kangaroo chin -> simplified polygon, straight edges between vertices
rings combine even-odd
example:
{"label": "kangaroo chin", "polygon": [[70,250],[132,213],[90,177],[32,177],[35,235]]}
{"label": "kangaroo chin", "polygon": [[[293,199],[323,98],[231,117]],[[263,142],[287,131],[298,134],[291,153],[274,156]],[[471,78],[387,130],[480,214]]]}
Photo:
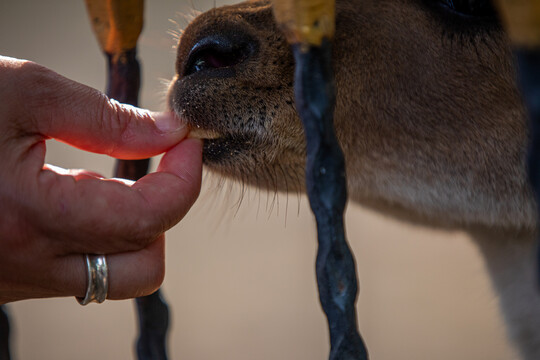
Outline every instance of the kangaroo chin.
{"label": "kangaroo chin", "polygon": [[[533,251],[537,212],[526,174],[527,125],[525,111],[517,89],[513,60],[508,40],[489,1],[407,0],[337,0],[336,36],[333,41],[333,66],[337,91],[334,121],[338,138],[345,154],[350,196],[352,200],[407,220],[430,225],[468,229],[482,250],[495,287],[499,292],[510,335],[518,346],[524,359],[540,359],[540,296],[535,289]],[[191,136],[204,139],[204,163],[214,172],[262,187],[287,191],[303,191],[305,143],[301,124],[294,107],[293,84],[294,60],[283,35],[276,27],[269,1],[252,1],[211,10],[197,17],[184,31],[179,44],[175,78],[170,86],[169,105],[191,128]]]}

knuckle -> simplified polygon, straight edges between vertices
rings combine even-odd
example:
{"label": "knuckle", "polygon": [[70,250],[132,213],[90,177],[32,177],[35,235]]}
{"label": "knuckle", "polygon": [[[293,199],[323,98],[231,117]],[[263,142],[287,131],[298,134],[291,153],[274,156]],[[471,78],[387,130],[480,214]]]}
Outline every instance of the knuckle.
{"label": "knuckle", "polygon": [[103,95],[99,117],[100,121],[100,128],[105,130],[107,133],[112,135],[114,141],[110,141],[110,148],[105,152],[109,155],[114,155],[121,144],[124,143],[129,142],[133,135],[129,130],[132,117],[129,110],[128,110],[120,103]]}
{"label": "knuckle", "polygon": [[132,251],[133,250],[137,251],[143,249],[148,246],[151,242],[152,241],[150,236],[142,236],[138,235],[140,236],[135,236],[127,238],[126,240],[127,244],[126,247],[130,247]]}
{"label": "knuckle", "polygon": [[[56,80],[57,76],[53,71],[31,61],[20,61],[8,68],[6,74],[13,77],[15,81],[4,81],[5,84],[13,84],[8,92],[2,90],[1,93],[13,97],[12,103],[17,105],[24,104],[24,107],[18,106],[16,110],[23,116],[19,117],[18,121],[32,122],[31,127],[37,128],[36,114],[47,114],[47,109],[58,100],[55,90],[59,88]],[[25,128],[30,126],[23,124]]]}
{"label": "knuckle", "polygon": [[163,231],[156,226],[156,224],[149,219],[143,218],[138,221],[136,226],[133,227],[133,231],[132,235],[128,240],[141,248],[144,248],[151,244]]}
{"label": "knuckle", "polygon": [[[110,134],[114,132],[117,126],[117,121],[115,109],[114,101],[103,94],[98,103],[99,103],[96,123],[98,127],[103,134]],[[110,155],[114,153],[116,146],[114,141],[109,141],[108,144],[109,144],[108,148],[104,150],[105,155]]]}
{"label": "knuckle", "polygon": [[21,82],[18,84],[27,89],[31,87],[32,91],[25,91],[25,96],[31,109],[38,109],[49,106],[57,101],[58,94],[57,90],[62,86],[59,81],[59,76],[53,71],[41,65],[32,62],[28,62],[19,68]]}
{"label": "knuckle", "polygon": [[25,100],[26,107],[37,107],[45,104],[49,101],[44,101],[43,98],[51,96],[50,88],[54,85],[57,74],[53,71],[43,66],[31,61],[25,60],[10,59],[9,61],[0,61],[0,74],[3,80],[0,84],[0,90],[7,90],[2,92],[8,94],[17,96],[21,99]]}
{"label": "knuckle", "polygon": [[19,77],[22,83],[27,82],[35,83],[33,81],[48,80],[46,79],[52,75],[50,74],[55,72],[43,66],[32,61],[24,60],[19,60],[9,67],[16,72],[17,77]]}

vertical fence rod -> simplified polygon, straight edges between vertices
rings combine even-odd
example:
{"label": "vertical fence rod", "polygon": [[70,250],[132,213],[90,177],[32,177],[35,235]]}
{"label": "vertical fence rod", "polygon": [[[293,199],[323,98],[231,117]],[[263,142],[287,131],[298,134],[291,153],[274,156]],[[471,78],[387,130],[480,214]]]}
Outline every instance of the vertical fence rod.
{"label": "vertical fence rod", "polygon": [[316,269],[320,300],[328,320],[331,348],[329,360],[367,359],[367,351],[358,330],[355,302],[357,295],[357,281],[355,261],[346,241],[344,227],[343,216],[347,195],[344,157],[335,135],[332,121],[335,99],[330,60],[331,48],[329,41],[323,41],[322,45],[302,50],[295,46],[294,51],[296,61],[295,90],[297,108],[304,124],[307,146],[306,182],[311,207],[316,219],[319,245],[316,263]]}
{"label": "vertical fence rod", "polygon": [[[497,5],[502,19],[513,46],[517,64],[518,85],[520,86],[522,97],[527,108],[529,116],[529,145],[527,162],[529,179],[536,198],[537,210],[540,203],[540,0],[498,0]],[[538,234],[536,255],[537,267],[536,271],[537,285],[540,290],[540,230]],[[539,218],[536,224],[540,224]]]}
{"label": "vertical fence rod", "polygon": [[[536,197],[536,205],[540,204],[540,48],[538,49],[520,49],[515,52],[518,64],[518,74],[520,86],[523,94],[523,98],[528,110],[529,116],[529,124],[530,140],[528,152],[528,169],[529,179]],[[540,236],[537,242],[537,252],[536,256],[537,266],[537,273],[536,275],[537,285],[540,289]]]}
{"label": "vertical fence rod", "polygon": [[[142,0],[86,0],[88,12],[95,32],[101,47],[107,59],[108,67],[107,95],[120,102],[137,106],[140,84],[140,66],[137,60],[137,41],[142,29],[144,4]],[[159,290],[153,294],[135,300],[138,315],[139,335],[136,346],[137,355],[139,360],[167,360],[166,342],[169,320],[169,311],[167,305]],[[149,165],[149,159],[142,160],[118,160],[115,169],[115,177],[137,180],[147,174]]]}
{"label": "vertical fence rod", "polygon": [[9,318],[7,312],[6,305],[0,305],[0,360],[10,360],[10,351],[9,347],[10,333],[10,329]]}
{"label": "vertical fence rod", "polygon": [[364,360],[368,358],[367,350],[358,331],[355,303],[358,289],[355,262],[345,237],[343,214],[347,199],[345,164],[343,153],[337,140],[333,124],[333,115],[335,104],[335,91],[331,58],[331,41],[334,31],[335,21],[334,17],[335,7],[334,0],[274,0],[274,13],[278,24],[284,32],[292,48],[296,63],[295,72],[295,94],[296,106],[304,127],[307,154],[306,169],[306,185],[311,208],[316,218],[319,245],[316,263],[316,269],[320,300],[328,321],[331,348],[329,360]]}

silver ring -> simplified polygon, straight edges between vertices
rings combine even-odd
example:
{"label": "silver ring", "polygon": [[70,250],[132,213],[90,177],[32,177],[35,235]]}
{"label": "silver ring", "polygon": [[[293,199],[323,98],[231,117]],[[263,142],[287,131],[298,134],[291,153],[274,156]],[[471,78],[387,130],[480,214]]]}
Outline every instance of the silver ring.
{"label": "silver ring", "polygon": [[87,271],[87,290],[84,298],[76,297],[77,301],[82,305],[86,305],[92,302],[101,303],[105,301],[108,291],[108,269],[105,255],[91,255],[85,254],[85,259]]}

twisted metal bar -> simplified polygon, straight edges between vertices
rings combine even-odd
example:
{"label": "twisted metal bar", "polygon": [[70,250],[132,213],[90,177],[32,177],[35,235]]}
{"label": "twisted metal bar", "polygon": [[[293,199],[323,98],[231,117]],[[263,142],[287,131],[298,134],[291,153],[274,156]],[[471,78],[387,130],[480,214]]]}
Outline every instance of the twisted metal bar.
{"label": "twisted metal bar", "polygon": [[10,331],[9,318],[6,309],[5,305],[0,305],[0,360],[10,360],[9,340],[10,336]]}
{"label": "twisted metal bar", "polygon": [[296,105],[304,126],[307,148],[306,179],[307,190],[312,210],[315,215],[317,223],[319,246],[316,263],[317,278],[321,304],[327,316],[330,334],[331,349],[329,360],[363,360],[368,358],[367,351],[358,330],[355,303],[357,292],[357,282],[355,261],[345,238],[343,214],[347,199],[345,165],[342,151],[337,141],[333,126],[333,114],[335,102],[335,93],[331,63],[331,43],[324,39],[320,46],[293,45],[293,51],[296,61],[295,84]]}
{"label": "twisted metal bar", "polygon": [[[540,202],[540,48],[532,49],[521,49],[514,51],[517,57],[519,82],[522,92],[522,96],[529,112],[529,127],[530,135],[528,157],[528,165],[529,179],[535,194],[537,206]],[[540,236],[537,241],[537,284],[540,289]]]}
{"label": "twisted metal bar", "polygon": [[[169,312],[168,307],[159,290],[153,294],[135,299],[139,322],[139,333],[136,347],[138,360],[167,360],[166,345],[166,338],[169,322]],[[136,47],[117,55],[106,53],[108,64],[108,74],[107,95],[121,102],[137,106],[140,83],[140,67],[136,57]],[[143,160],[117,160],[115,172],[115,177],[137,180],[147,174],[150,160],[146,159]]]}
{"label": "twisted metal bar", "polygon": [[166,303],[162,296],[159,290],[153,294],[135,299],[138,312],[139,324],[139,335],[136,347],[138,360],[163,360],[167,359],[166,347],[166,343],[169,320],[169,311]]}
{"label": "twisted metal bar", "polygon": [[[536,205],[540,206],[540,0],[496,0],[497,7],[513,46],[517,64],[518,83],[521,89],[522,97],[529,113],[529,136],[528,169],[529,179],[536,197]],[[540,289],[540,231],[537,242],[537,284]],[[536,225],[540,224],[539,218]]]}
{"label": "twisted metal bar", "polygon": [[347,199],[345,165],[343,154],[336,137],[333,125],[333,115],[335,104],[335,94],[334,81],[331,63],[331,40],[335,31],[335,0],[273,0],[273,10],[278,26],[283,32],[291,45],[296,62],[295,73],[295,92],[296,106],[304,127],[307,151],[306,172],[306,187],[312,210],[316,218],[319,246],[316,263],[317,278],[320,300],[328,320],[331,346],[330,360],[363,360],[368,358],[367,351],[358,330],[355,305],[357,293],[357,282],[355,261],[346,241],[343,220],[343,214]]}
{"label": "twisted metal bar", "polygon": [[[137,106],[140,84],[140,67],[136,57],[137,51],[137,42],[143,26],[144,18],[144,0],[86,0],[87,8],[96,37],[100,46],[107,58],[108,64],[108,72],[107,95],[120,102]],[[166,337],[169,320],[169,312],[166,304],[158,289],[156,293],[136,300],[139,319],[139,336],[136,347],[139,360],[163,360],[167,359],[166,350]],[[149,163],[149,158],[144,160],[120,160],[116,162],[115,177],[137,180],[147,174]]]}

